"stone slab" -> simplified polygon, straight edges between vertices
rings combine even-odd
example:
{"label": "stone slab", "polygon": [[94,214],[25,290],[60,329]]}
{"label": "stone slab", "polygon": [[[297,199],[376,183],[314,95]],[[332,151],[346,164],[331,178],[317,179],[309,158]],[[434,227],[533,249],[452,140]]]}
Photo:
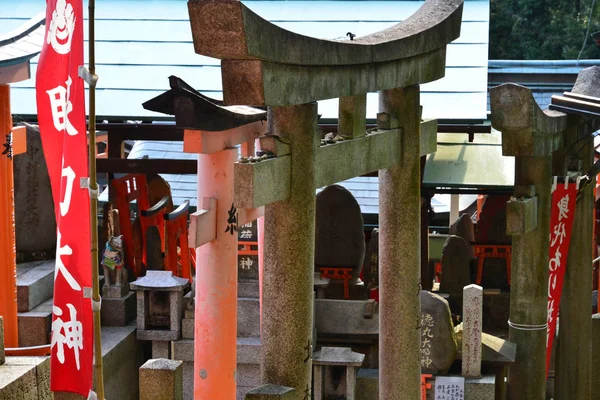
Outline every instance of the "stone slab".
{"label": "stone slab", "polygon": [[50,259],[49,261],[41,261],[19,264],[17,266],[17,290],[18,312],[24,312],[30,311],[53,296],[55,261]]}
{"label": "stone slab", "polygon": [[248,337],[244,338],[238,337],[237,342],[237,364],[255,364],[259,365],[261,361],[261,345],[259,337]]}
{"label": "stone slab", "polygon": [[137,330],[137,336],[138,340],[163,341],[175,341],[181,338],[181,331],[161,330]]}
{"label": "stone slab", "polygon": [[253,337],[260,336],[260,306],[259,299],[253,298],[238,298],[237,305],[237,333],[238,337]]}
{"label": "stone slab", "polygon": [[152,358],[157,359],[171,359],[171,342],[167,341],[152,341],[151,345],[152,349]]}
{"label": "stone slab", "polygon": [[360,368],[357,374],[356,387],[356,400],[379,400],[379,387],[378,383],[379,375],[377,369],[370,369]]}
{"label": "stone slab", "polygon": [[471,378],[478,378],[481,374],[482,346],[482,321],[483,299],[483,287],[472,284],[465,287],[463,291],[463,323],[462,346],[462,375]]}
{"label": "stone slab", "polygon": [[289,199],[290,191],[291,161],[291,156],[287,155],[265,160],[254,163],[236,163],[234,167],[234,186],[236,189],[234,195],[234,200],[236,205],[241,208],[257,208],[275,202]]}
{"label": "stone slab", "polygon": [[136,340],[136,326],[134,321],[128,325],[123,327],[102,327],[101,331],[105,393],[106,399],[138,400],[139,388],[139,367],[144,363],[143,349],[142,351],[143,343]]}
{"label": "stone slab", "polygon": [[183,364],[182,376],[183,394],[183,400],[194,400],[194,361],[184,361]]}
{"label": "stone slab", "polygon": [[368,301],[316,299],[315,304],[316,321],[317,331],[321,334],[374,335],[378,334],[379,330],[379,311],[375,310],[372,318],[364,319],[364,310],[368,305]]}
{"label": "stone slab", "polygon": [[102,298],[101,321],[102,326],[126,326],[132,321],[136,319],[136,297],[134,292],[128,292],[125,297],[115,298]]}
{"label": "stone slab", "polygon": [[294,389],[287,387],[277,385],[267,384],[251,390],[246,393],[245,400],[290,400],[294,398],[295,393]]}
{"label": "stone slab", "polygon": [[125,283],[121,286],[101,286],[102,299],[109,298],[119,298],[126,297],[130,291],[127,283]]}
{"label": "stone slab", "polygon": [[38,346],[50,343],[50,332],[51,328],[52,312],[37,312],[36,310],[23,313],[18,313],[18,334],[19,346],[22,347]]}
{"label": "stone slab", "polygon": [[0,366],[0,398],[4,400],[21,399],[39,399],[48,400],[52,398],[49,385],[50,375],[50,366],[49,357],[7,357],[5,364]]}
{"label": "stone slab", "polygon": [[183,319],[182,320],[182,339],[194,339],[195,321],[195,319],[185,318]]}
{"label": "stone slab", "polygon": [[495,395],[495,376],[488,375],[478,379],[472,378],[465,378],[465,399],[472,400],[485,400],[494,399]]}
{"label": "stone slab", "polygon": [[179,360],[187,362],[194,362],[194,339],[180,339],[182,340],[173,341],[173,357],[175,360]]}
{"label": "stone slab", "polygon": [[240,280],[238,283],[238,298],[259,298],[259,280]]}
{"label": "stone slab", "polygon": [[140,400],[181,400],[183,393],[182,374],[183,366],[181,361],[162,359],[150,359],[140,367]]}
{"label": "stone slab", "polygon": [[261,384],[260,365],[256,364],[238,364],[236,372],[236,381],[238,385],[245,386],[256,386]]}

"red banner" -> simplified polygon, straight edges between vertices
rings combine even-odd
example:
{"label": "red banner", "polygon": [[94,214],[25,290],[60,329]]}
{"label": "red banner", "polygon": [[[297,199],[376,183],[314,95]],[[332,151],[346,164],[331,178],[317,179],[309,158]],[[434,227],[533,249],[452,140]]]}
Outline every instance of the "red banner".
{"label": "red banner", "polygon": [[547,323],[547,375],[550,364],[552,350],[552,346],[556,331],[556,325],[562,291],[573,222],[575,210],[577,191],[577,185],[574,183],[565,184],[561,183],[556,184],[556,179],[553,187],[551,205],[549,267],[548,298]]}
{"label": "red banner", "polygon": [[78,75],[78,67],[83,65],[83,5],[81,0],[47,0],[45,39],[36,74],[36,95],[39,123],[43,147],[52,187],[57,225],[57,243],[51,345],[51,390],[78,393],[87,397],[92,387],[93,345],[93,325],[91,299],[84,295],[92,285],[90,250],[90,206],[88,189],[81,187],[80,178],[88,178],[87,136],[85,112],[84,82]]}

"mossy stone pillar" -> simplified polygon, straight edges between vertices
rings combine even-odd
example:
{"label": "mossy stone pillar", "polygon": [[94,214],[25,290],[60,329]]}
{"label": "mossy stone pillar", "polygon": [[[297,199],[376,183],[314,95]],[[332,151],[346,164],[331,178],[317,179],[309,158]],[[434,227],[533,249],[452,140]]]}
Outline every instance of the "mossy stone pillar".
{"label": "mossy stone pillar", "polygon": [[286,386],[295,389],[293,399],[310,398],[311,389],[314,255],[315,203],[315,154],[318,141],[317,133],[317,103],[269,108],[268,116],[271,132],[290,144],[291,156],[291,183],[290,196],[287,200],[265,205],[263,294],[261,338],[262,350],[261,378],[263,383]]}
{"label": "mossy stone pillar", "polygon": [[380,232],[379,238],[380,264],[379,276],[380,296],[379,338],[380,342],[379,361],[379,398],[389,400],[418,400],[420,396],[420,329],[420,240],[421,236],[420,215],[421,198],[420,193],[420,94],[419,85],[404,88],[381,91],[379,97],[379,111],[387,113],[399,121],[402,136],[400,149],[401,155],[401,163],[393,167],[379,172]]}

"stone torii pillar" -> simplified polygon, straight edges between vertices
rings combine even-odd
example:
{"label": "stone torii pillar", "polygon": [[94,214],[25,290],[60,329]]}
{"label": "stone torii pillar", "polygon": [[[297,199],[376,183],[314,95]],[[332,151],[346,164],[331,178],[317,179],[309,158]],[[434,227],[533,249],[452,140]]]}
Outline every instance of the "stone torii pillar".
{"label": "stone torii pillar", "polygon": [[190,216],[189,246],[196,249],[194,356],[194,399],[236,399],[237,309],[237,273],[238,227],[262,216],[264,209],[244,210],[234,202],[234,164],[238,159],[237,145],[241,146],[243,155],[253,153],[255,139],[266,132],[265,111],[247,107],[223,108],[220,103],[197,92],[180,79],[173,76],[169,78],[171,89],[165,93],[144,103],[144,107],[151,110],[175,115],[177,125],[186,128],[184,132],[184,152],[198,153],[198,211]]}
{"label": "stone torii pillar", "polygon": [[[261,149],[270,151],[277,157],[252,164],[235,164],[235,203],[244,209],[265,206],[265,243],[261,339],[262,357],[261,373],[263,383],[293,387],[293,399],[311,399],[311,383],[315,192],[317,188],[383,169],[381,178],[382,206],[382,243],[390,244],[381,258],[381,307],[386,310],[386,321],[381,325],[380,398],[388,400],[420,399],[420,337],[416,328],[420,318],[419,288],[420,254],[420,213],[419,156],[435,151],[437,127],[435,121],[423,123],[419,134],[419,85],[444,77],[446,45],[459,36],[463,0],[428,1],[405,23],[401,23],[385,31],[350,41],[319,40],[289,32],[264,20],[236,0],[189,0],[188,5],[196,53],[222,60],[224,103],[269,106],[269,134],[261,140]],[[340,123],[337,143],[321,145],[317,132],[317,100],[340,98]],[[366,93],[381,91],[381,112],[377,130],[365,136]],[[401,215],[401,211],[415,212],[409,218]]]}
{"label": "stone torii pillar", "polygon": [[513,235],[512,254],[512,276],[510,300],[510,321],[509,340],[517,345],[517,355],[515,363],[508,367],[508,394],[510,400],[537,400],[545,398],[546,382],[546,330],[548,299],[549,231],[552,176],[552,153],[560,149],[567,126],[567,115],[560,112],[540,109],[529,89],[515,84],[504,84],[490,90],[492,117],[492,126],[502,133],[503,155],[515,157],[515,180],[514,195],[517,200],[511,200],[507,206],[507,233]]}

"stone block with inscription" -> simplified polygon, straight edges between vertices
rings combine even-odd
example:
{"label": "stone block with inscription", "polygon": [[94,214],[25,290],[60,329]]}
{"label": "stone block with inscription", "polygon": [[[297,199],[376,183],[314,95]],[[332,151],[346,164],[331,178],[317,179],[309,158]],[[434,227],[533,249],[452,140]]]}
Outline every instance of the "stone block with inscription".
{"label": "stone block with inscription", "polygon": [[482,332],[483,288],[477,285],[467,285],[463,291],[463,323],[462,346],[462,375],[471,378],[477,378],[481,376],[481,365],[482,353],[481,336]]}
{"label": "stone block with inscription", "polygon": [[421,358],[421,373],[446,373],[452,364],[457,354],[457,342],[451,317],[449,306],[446,300],[440,296],[424,290],[421,293],[421,319],[420,323],[421,337],[421,346],[420,350]]}

